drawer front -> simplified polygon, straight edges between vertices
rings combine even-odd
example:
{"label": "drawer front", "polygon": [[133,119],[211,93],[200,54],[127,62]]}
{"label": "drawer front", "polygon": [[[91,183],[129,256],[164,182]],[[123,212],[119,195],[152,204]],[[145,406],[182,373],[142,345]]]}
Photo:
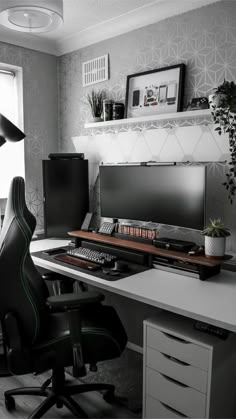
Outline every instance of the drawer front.
{"label": "drawer front", "polygon": [[162,402],[159,401],[147,395],[146,400],[146,411],[144,417],[146,419],[175,419],[186,418],[186,415],[184,415],[168,406]]}
{"label": "drawer front", "polygon": [[176,380],[203,393],[207,393],[207,385],[208,373],[201,369],[195,367],[168,355],[159,352],[151,348],[147,347],[146,358],[146,364],[147,366]]}
{"label": "drawer front", "polygon": [[206,395],[200,392],[175,381],[170,378],[155,371],[147,367],[146,370],[146,396],[148,395],[160,401],[181,413],[191,418],[204,418],[206,409]]}
{"label": "drawer front", "polygon": [[173,357],[189,364],[196,367],[204,370],[208,370],[209,366],[209,350],[198,345],[189,342],[154,328],[147,326],[147,346],[152,348],[167,355],[173,356]]}

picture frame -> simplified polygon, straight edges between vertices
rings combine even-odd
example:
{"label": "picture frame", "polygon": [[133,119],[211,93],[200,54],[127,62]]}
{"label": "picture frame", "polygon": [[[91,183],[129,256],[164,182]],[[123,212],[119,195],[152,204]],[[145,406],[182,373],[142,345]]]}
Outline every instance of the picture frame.
{"label": "picture frame", "polygon": [[181,63],[181,64],[174,65],[134,74],[127,76],[125,110],[125,117],[130,118],[142,116],[147,116],[170,113],[182,111],[183,103],[184,84],[185,74],[185,64]]}

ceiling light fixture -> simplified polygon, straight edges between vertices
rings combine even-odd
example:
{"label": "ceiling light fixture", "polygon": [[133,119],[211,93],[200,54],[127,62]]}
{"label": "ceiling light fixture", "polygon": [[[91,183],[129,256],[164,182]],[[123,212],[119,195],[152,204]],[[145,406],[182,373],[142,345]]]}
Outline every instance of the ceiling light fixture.
{"label": "ceiling light fixture", "polygon": [[35,33],[39,33],[51,31],[57,29],[63,22],[63,0],[1,0],[0,7],[0,25],[2,25],[9,29],[12,29],[17,31]]}

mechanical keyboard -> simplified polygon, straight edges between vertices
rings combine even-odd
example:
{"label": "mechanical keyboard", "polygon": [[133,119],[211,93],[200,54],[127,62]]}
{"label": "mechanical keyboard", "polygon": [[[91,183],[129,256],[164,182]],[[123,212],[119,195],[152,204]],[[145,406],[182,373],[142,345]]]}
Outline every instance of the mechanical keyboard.
{"label": "mechanical keyboard", "polygon": [[101,252],[91,249],[84,247],[78,247],[80,248],[75,248],[67,250],[67,255],[68,255],[81,259],[96,263],[103,266],[109,266],[113,264],[113,262],[118,258],[115,256],[107,253]]}

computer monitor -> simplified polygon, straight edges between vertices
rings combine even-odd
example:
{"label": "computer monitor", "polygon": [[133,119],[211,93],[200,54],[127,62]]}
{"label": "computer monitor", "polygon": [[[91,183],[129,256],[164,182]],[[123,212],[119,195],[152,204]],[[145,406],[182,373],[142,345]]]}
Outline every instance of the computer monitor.
{"label": "computer monitor", "polygon": [[204,229],[205,221],[206,169],[205,166],[189,165],[102,165],[100,168],[100,186],[101,216],[111,218],[135,220],[171,225],[200,230]]}

